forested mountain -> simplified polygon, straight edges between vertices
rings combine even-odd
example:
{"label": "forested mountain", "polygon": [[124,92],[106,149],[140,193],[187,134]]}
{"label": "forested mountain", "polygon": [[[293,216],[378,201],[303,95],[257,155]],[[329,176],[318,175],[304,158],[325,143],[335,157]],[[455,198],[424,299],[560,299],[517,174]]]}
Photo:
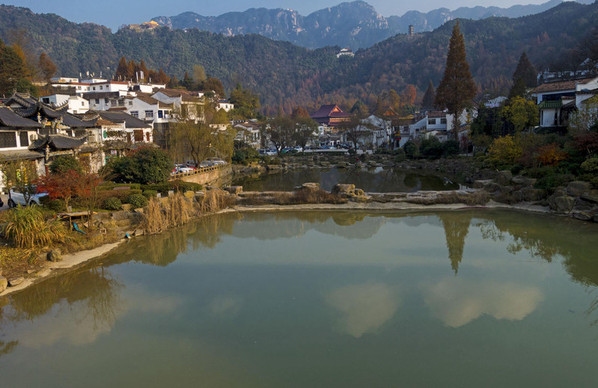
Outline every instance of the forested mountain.
{"label": "forested mountain", "polygon": [[[74,24],[54,15],[35,14],[24,8],[0,6],[0,38],[10,44],[15,36],[20,37],[22,47],[38,56],[43,51],[50,55],[63,76],[76,76],[87,71],[111,76],[121,56],[137,61],[144,60],[149,68],[164,70],[180,79],[197,64],[203,65],[209,76],[220,78],[228,91],[238,83],[257,92],[261,96],[262,104],[274,111],[280,106],[287,111],[297,105],[312,107],[320,103],[338,103],[350,105],[358,98],[370,104],[379,93],[392,88],[400,93],[409,85],[414,85],[421,95],[431,80],[437,85],[441,77],[453,21],[431,32],[421,33],[414,36],[398,35],[359,52],[352,58],[336,58],[339,46],[312,50],[257,35],[226,36],[197,30],[170,30],[164,27],[142,32],[123,29],[114,34],[107,28],[92,24]],[[566,2],[543,13],[515,19],[491,18],[481,21],[461,20],[461,30],[464,34],[468,58],[476,82],[485,90],[508,90],[511,76],[523,51],[527,51],[529,58],[538,69],[543,69],[557,58],[572,58],[568,52],[598,24],[598,3],[588,5]]]}
{"label": "forested mountain", "polygon": [[[372,6],[362,1],[346,2],[333,7],[323,9],[304,16],[293,10],[287,9],[279,9],[253,8],[243,12],[231,12],[216,16],[203,16],[193,12],[186,12],[172,17],[162,16],[151,19],[161,24],[174,29],[188,29],[193,28],[223,34],[229,36],[255,33],[276,40],[288,41],[299,46],[314,48],[337,45],[354,49],[369,47],[394,35],[407,33],[409,25],[413,25],[416,32],[432,31],[447,22],[458,18],[478,20],[493,17],[508,17],[513,18],[540,13],[560,4],[564,0],[552,0],[538,5],[516,5],[508,8],[492,7],[463,7],[452,11],[446,8],[441,8],[425,13],[417,11],[410,11],[401,16],[391,16],[386,18],[378,13]],[[577,0],[581,3],[589,3],[594,0]]]}

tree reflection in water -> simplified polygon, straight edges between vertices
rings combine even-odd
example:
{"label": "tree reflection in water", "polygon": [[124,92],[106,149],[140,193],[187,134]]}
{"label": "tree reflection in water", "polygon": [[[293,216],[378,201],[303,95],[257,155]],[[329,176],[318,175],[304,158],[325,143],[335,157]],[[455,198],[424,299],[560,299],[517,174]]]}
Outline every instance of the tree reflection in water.
{"label": "tree reflection in water", "polygon": [[[0,329],[10,322],[31,321],[48,313],[55,306],[60,306],[63,301],[68,308],[78,303],[78,310],[83,313],[79,316],[80,321],[91,320],[93,324],[93,330],[103,327],[110,327],[115,323],[119,301],[119,290],[122,286],[117,280],[113,278],[107,269],[97,265],[89,265],[73,271],[45,280],[42,285],[30,287],[14,295],[10,295],[5,300],[11,304],[0,309]],[[0,342],[0,356],[13,350],[17,344],[17,340],[6,343]]]}
{"label": "tree reflection in water", "polygon": [[472,214],[468,212],[446,212],[438,215],[438,216],[442,222],[444,229],[449,258],[451,263],[451,267],[457,276],[459,265],[462,260],[465,243],[465,239],[468,235]]}

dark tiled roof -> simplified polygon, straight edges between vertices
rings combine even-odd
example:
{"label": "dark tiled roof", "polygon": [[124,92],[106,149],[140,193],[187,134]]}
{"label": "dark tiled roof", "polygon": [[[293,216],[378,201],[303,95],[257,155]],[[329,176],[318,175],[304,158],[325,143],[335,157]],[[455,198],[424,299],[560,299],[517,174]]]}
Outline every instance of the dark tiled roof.
{"label": "dark tiled roof", "polygon": [[43,126],[36,121],[24,118],[14,112],[9,108],[4,106],[0,106],[0,124],[7,127],[28,128],[40,128]]}
{"label": "dark tiled roof", "polygon": [[55,134],[42,137],[35,141],[29,146],[29,150],[39,150],[41,151],[45,150],[46,146],[49,145],[51,150],[62,150],[75,149],[81,147],[85,143],[87,139],[86,137],[78,138]]}
{"label": "dark tiled roof", "polygon": [[586,79],[573,80],[563,81],[551,82],[540,85],[533,89],[531,93],[537,94],[538,93],[573,91],[576,89],[576,85],[582,83],[580,84],[588,83],[596,78],[588,78]]}
{"label": "dark tiled roof", "polygon": [[333,112],[333,110],[337,109],[342,112],[342,111],[337,105],[333,104],[329,105],[322,105],[315,113],[311,114],[312,119],[313,118],[323,118],[330,117]]}
{"label": "dark tiled roof", "polygon": [[148,128],[152,126],[147,123],[124,112],[116,111],[102,111],[98,112],[99,116],[104,119],[110,121],[114,123],[121,123],[125,122],[126,128]]}

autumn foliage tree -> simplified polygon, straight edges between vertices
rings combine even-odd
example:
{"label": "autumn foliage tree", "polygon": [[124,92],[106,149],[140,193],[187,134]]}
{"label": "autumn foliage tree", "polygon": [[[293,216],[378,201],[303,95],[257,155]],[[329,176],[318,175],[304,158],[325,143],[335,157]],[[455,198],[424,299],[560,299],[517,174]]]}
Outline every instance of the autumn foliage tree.
{"label": "autumn foliage tree", "polygon": [[462,111],[471,105],[471,101],[475,97],[477,89],[470,70],[466,57],[464,38],[460,30],[459,21],[454,26],[450,40],[445,70],[444,75],[436,91],[435,104],[439,109],[447,109],[449,113],[454,115],[454,134],[457,141],[459,137],[460,122],[459,117]]}
{"label": "autumn foliage tree", "polygon": [[45,81],[49,81],[53,77],[57,70],[57,67],[49,56],[44,52],[42,52],[39,57],[38,65],[42,79]]}

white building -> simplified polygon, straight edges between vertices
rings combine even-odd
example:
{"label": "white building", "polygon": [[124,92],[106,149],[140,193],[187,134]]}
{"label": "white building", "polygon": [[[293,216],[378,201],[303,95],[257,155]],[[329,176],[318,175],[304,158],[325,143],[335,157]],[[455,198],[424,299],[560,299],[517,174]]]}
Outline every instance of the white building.
{"label": "white building", "polygon": [[54,94],[52,95],[44,96],[40,98],[42,102],[51,106],[59,109],[67,105],[67,112],[74,114],[82,114],[86,113],[89,109],[89,101],[82,97],[78,95],[74,96],[62,94]]}

